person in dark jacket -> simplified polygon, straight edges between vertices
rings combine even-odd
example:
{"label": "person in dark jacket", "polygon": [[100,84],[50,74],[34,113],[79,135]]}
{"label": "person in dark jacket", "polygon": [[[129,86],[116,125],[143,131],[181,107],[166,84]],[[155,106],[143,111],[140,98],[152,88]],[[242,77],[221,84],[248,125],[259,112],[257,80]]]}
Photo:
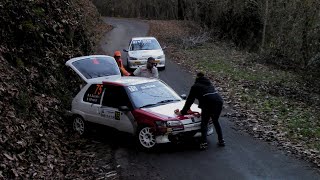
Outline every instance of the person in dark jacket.
{"label": "person in dark jacket", "polygon": [[209,79],[205,77],[203,73],[199,72],[197,75],[194,85],[192,86],[189,94],[183,109],[179,112],[183,115],[187,114],[188,111],[196,98],[199,102],[199,107],[202,110],[201,115],[202,118],[201,123],[201,132],[202,134],[200,146],[201,149],[207,149],[207,133],[208,123],[211,118],[218,136],[218,146],[225,146],[225,142],[223,138],[221,127],[218,120],[222,110],[223,104],[223,100],[221,96],[217,92],[212,84]]}

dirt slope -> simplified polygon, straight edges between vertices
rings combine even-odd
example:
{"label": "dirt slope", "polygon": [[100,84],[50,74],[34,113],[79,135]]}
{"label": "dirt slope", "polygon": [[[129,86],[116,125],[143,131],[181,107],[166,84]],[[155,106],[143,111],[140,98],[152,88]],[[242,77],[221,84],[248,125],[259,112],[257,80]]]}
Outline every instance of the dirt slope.
{"label": "dirt slope", "polygon": [[[72,57],[91,54],[95,49],[95,42],[98,37],[96,31],[101,31],[100,16],[89,0],[66,0],[32,1],[5,0],[0,2],[0,21],[1,27],[0,40],[0,117],[0,179],[10,179],[15,178],[28,179],[32,178],[41,179],[63,178],[72,179],[79,177],[97,178],[98,174],[92,175],[98,168],[92,168],[95,161],[95,156],[87,147],[83,146],[84,142],[74,141],[63,117],[64,110],[70,103],[70,98],[75,89],[73,78],[66,69],[64,65],[65,61]],[[112,168],[108,167],[98,171],[102,173]]]}

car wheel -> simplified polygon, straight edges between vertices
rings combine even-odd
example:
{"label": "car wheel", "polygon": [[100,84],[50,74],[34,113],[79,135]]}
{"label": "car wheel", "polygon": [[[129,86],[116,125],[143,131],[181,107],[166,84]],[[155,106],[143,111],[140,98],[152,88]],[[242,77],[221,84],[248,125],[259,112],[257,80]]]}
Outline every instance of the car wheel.
{"label": "car wheel", "polygon": [[137,136],[137,140],[139,147],[143,149],[144,150],[149,150],[153,149],[156,145],[156,141],[154,133],[152,129],[153,128],[147,127],[141,127],[143,128],[139,128]]}
{"label": "car wheel", "polygon": [[78,134],[82,136],[84,135],[86,131],[85,122],[83,118],[79,116],[76,116],[73,120],[73,130],[75,130]]}

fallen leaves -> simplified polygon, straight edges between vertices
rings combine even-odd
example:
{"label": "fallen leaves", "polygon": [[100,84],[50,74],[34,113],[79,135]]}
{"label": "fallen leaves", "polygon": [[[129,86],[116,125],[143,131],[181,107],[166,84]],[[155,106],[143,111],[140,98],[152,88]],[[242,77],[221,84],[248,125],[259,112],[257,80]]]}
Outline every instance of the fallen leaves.
{"label": "fallen leaves", "polygon": [[8,159],[12,161],[15,159],[9,155],[5,153],[2,154]]}
{"label": "fallen leaves", "polygon": [[[99,16],[95,8],[90,1],[84,0],[76,1],[68,1],[53,0],[49,5],[43,1],[32,1],[20,2],[13,0],[0,7],[0,16],[4,28],[1,35],[0,56],[0,150],[0,179],[97,179],[100,173],[104,173],[103,178],[107,172],[114,171],[111,163],[110,148],[106,146],[98,152],[93,148],[86,150],[80,146],[91,142],[78,142],[70,131],[63,116],[64,108],[70,105],[74,83],[66,72],[64,63],[71,57],[90,54],[95,49],[94,44],[97,40],[94,31],[103,27],[99,21]],[[111,165],[107,168],[96,167],[100,160]],[[117,174],[113,172],[108,175],[115,175],[109,179],[117,179]],[[37,11],[37,6],[41,6],[42,11]],[[24,18],[33,17],[33,21]],[[19,22],[26,22],[23,27]],[[47,14],[42,14],[43,8]],[[99,153],[105,155],[102,158]],[[14,16],[9,15],[14,12]],[[82,16],[85,12],[86,17]]]}

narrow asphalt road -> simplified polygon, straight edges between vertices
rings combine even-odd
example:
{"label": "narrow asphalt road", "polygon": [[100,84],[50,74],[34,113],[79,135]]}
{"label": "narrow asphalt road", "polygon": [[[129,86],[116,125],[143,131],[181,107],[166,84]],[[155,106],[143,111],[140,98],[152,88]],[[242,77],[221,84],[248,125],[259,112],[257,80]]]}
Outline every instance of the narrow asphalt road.
{"label": "narrow asphalt road", "polygon": [[[259,140],[255,139],[248,135],[234,130],[234,124],[226,118],[220,118],[227,146],[223,148],[216,147],[216,135],[209,137],[209,148],[205,151],[199,151],[193,142],[179,145],[167,144],[162,146],[155,152],[147,153],[136,150],[132,139],[127,136],[119,135],[118,138],[112,138],[103,142],[108,143],[112,142],[112,146],[115,152],[115,159],[120,168],[120,175],[122,179],[147,179],[192,180],[197,179],[201,180],[224,179],[306,179],[310,180],[315,179],[320,179],[318,172],[312,165],[303,161],[285,155],[285,153],[266,143]],[[140,20],[108,18],[104,18],[105,22],[114,26],[113,30],[107,34],[101,42],[101,46],[107,53],[112,55],[114,50],[120,50],[127,48],[130,38],[134,36],[146,36],[148,31],[148,24]],[[194,80],[191,74],[183,70],[175,63],[167,59],[166,66],[166,70],[160,72],[160,78],[168,84],[180,94],[187,93]]]}

